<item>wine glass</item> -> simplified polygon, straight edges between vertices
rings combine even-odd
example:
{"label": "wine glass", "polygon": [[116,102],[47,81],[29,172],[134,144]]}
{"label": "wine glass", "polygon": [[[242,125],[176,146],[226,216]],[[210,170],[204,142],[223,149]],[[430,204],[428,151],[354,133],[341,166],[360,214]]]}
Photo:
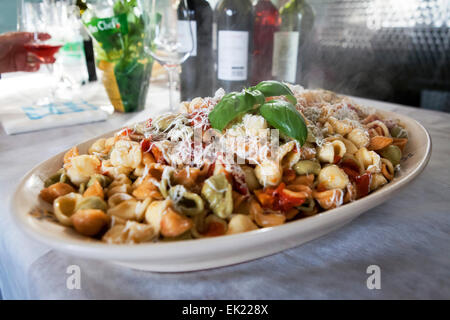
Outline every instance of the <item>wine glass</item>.
{"label": "wine glass", "polygon": [[178,16],[181,15],[184,21],[189,20],[189,13],[183,8],[188,8],[188,4],[179,7],[180,1],[186,2],[186,0],[143,0],[143,6],[148,15],[146,19],[146,31],[147,37],[144,46],[146,51],[155,59],[167,70],[169,78],[169,99],[170,111],[174,112],[179,102],[179,98],[175,94],[176,77],[181,65],[190,55],[194,48],[194,37],[191,23],[184,24],[178,23]]}
{"label": "wine glass", "polygon": [[[72,14],[70,5],[72,0],[19,0],[18,9],[19,9],[18,24],[18,31],[30,32],[34,35],[33,40],[25,44],[24,47],[27,51],[37,56],[41,64],[44,64],[52,77],[57,82],[61,80],[61,75],[56,74],[53,63],[55,60],[55,55],[64,44],[64,36],[66,32],[66,24],[68,17]],[[56,101],[56,95],[57,85],[52,85],[50,96],[39,100],[36,104],[47,104]],[[43,33],[51,35],[50,39],[44,40],[39,35]]]}

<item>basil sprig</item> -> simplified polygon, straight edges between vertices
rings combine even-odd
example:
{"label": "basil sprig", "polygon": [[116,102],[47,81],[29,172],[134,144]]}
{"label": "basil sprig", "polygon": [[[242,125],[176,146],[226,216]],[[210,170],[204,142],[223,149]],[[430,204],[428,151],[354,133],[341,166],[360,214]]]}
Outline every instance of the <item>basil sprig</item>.
{"label": "basil sprig", "polygon": [[[304,120],[302,116],[295,108],[297,101],[289,87],[282,83],[270,80],[261,82],[257,85],[244,90],[240,92],[232,92],[224,96],[221,100],[209,114],[209,119],[212,127],[221,131],[227,127],[233,120],[242,115],[249,112],[258,111],[267,121],[272,126],[279,130],[284,134],[298,141],[302,146],[306,140],[307,134],[307,128]],[[288,101],[276,99],[266,102],[266,98],[284,96]]]}
{"label": "basil sprig", "polygon": [[211,112],[209,114],[209,120],[212,127],[221,131],[233,120],[239,116],[255,109],[265,102],[265,96],[258,90],[244,90],[241,92],[232,92],[224,96]]}
{"label": "basil sprig", "polygon": [[279,130],[284,134],[298,141],[302,146],[305,142],[307,137],[307,127],[303,118],[293,105],[289,102],[282,100],[275,99],[267,102],[260,107],[259,112],[266,120],[270,125]]}

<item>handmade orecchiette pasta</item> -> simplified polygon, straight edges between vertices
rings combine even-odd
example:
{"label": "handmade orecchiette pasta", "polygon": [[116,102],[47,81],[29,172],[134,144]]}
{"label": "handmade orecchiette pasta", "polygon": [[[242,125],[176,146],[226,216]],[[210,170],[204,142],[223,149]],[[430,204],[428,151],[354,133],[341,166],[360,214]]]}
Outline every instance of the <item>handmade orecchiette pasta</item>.
{"label": "handmade orecchiette pasta", "polygon": [[253,230],[258,229],[258,228],[248,215],[238,214],[236,214],[231,218],[229,224],[228,222],[228,227],[227,234],[235,234],[249,231]]}
{"label": "handmade orecchiette pasta", "polygon": [[327,189],[344,189],[350,182],[348,177],[346,173],[340,168],[336,165],[329,165],[322,168],[318,176],[318,181],[319,185]]}
{"label": "handmade orecchiette pasta", "polygon": [[80,155],[71,158],[69,163],[66,166],[67,175],[72,183],[78,186],[83,183],[87,183],[92,175],[96,174],[100,172],[101,162],[96,156],[84,155]]}
{"label": "handmade orecchiette pasta", "polygon": [[349,140],[358,148],[366,147],[370,142],[369,136],[367,132],[360,128],[354,128],[349,134],[348,132],[347,139]]}
{"label": "handmade orecchiette pasta", "polygon": [[380,188],[380,187],[388,182],[386,178],[380,173],[375,173],[374,175],[373,173],[370,183],[370,189],[371,191]]}
{"label": "handmade orecchiette pasta", "polygon": [[109,151],[106,146],[106,140],[105,138],[101,138],[92,144],[88,151],[89,154],[94,155],[100,155],[105,156]]}
{"label": "handmade orecchiette pasta", "polygon": [[58,197],[53,204],[54,209],[54,213],[59,222],[64,225],[68,226],[72,226],[72,221],[70,218],[75,212],[75,208],[78,201],[82,199],[81,195],[73,192],[63,196]]}
{"label": "handmade orecchiette pasta", "polygon": [[255,174],[260,184],[265,187],[278,185],[281,181],[282,177],[282,168],[278,161],[270,160],[265,160],[260,164],[256,165],[255,170]]}
{"label": "handmade orecchiette pasta", "polygon": [[331,125],[333,130],[333,133],[335,133],[339,134],[343,136],[349,133],[353,130],[353,126],[347,121],[343,120],[338,120],[334,117],[330,117],[328,120],[328,121]]}
{"label": "handmade orecchiette pasta", "polygon": [[136,169],[142,161],[142,154],[141,147],[139,143],[133,141],[119,140],[115,144],[112,150],[110,158],[111,158],[111,163],[113,166],[126,167]]}
{"label": "handmade orecchiette pasta", "polygon": [[205,181],[202,189],[202,193],[203,197],[207,200],[210,208],[218,217],[222,218],[226,218],[231,215],[233,208],[232,192],[232,188],[228,181],[223,173],[219,173],[221,174],[214,175]]}
{"label": "handmade orecchiette pasta", "polygon": [[115,244],[127,244],[140,243],[149,241],[153,239],[155,235],[154,230],[151,225],[136,222],[134,221],[128,221],[123,225],[115,225],[104,234],[102,240],[108,243]]}
{"label": "handmade orecchiette pasta", "polygon": [[381,159],[379,155],[375,152],[373,151],[369,151],[365,148],[363,147],[356,152],[355,156],[357,160],[364,168],[366,170],[373,173],[376,173],[381,171]]}
{"label": "handmade orecchiette pasta", "polygon": [[181,185],[173,186],[169,191],[169,195],[174,204],[174,207],[179,211],[187,215],[195,215],[200,213],[204,211],[204,202],[202,198],[198,195],[192,192],[187,191],[185,187]]}
{"label": "handmade orecchiette pasta", "polygon": [[317,156],[320,161],[326,163],[335,163],[337,159],[341,159],[344,155],[346,152],[346,147],[344,143],[339,140],[335,140],[331,142],[326,142],[325,144],[318,148]]}

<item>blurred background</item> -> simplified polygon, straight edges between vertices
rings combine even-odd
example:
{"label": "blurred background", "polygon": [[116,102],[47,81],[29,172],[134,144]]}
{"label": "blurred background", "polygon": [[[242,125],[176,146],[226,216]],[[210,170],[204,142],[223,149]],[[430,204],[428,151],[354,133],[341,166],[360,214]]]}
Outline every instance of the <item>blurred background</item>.
{"label": "blurred background", "polygon": [[16,1],[12,0],[0,0],[0,33],[2,33],[8,31],[16,30],[17,24],[17,6]]}
{"label": "blurred background", "polygon": [[[419,107],[450,112],[450,0],[306,0],[306,4],[311,6],[313,13],[313,27],[307,36],[308,40],[301,49],[303,58],[301,76],[301,83],[311,88],[321,87],[341,93]],[[0,0],[0,32],[16,30],[16,0]],[[277,8],[283,7],[289,0],[273,0],[272,4]],[[218,0],[209,0],[210,5],[214,10]],[[253,1],[254,6],[259,1]]]}

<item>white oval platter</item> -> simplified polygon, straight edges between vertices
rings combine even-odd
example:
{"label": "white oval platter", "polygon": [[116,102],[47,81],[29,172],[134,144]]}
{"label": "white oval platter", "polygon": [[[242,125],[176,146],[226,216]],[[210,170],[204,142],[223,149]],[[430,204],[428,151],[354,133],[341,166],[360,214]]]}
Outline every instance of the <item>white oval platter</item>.
{"label": "white oval platter", "polygon": [[[39,219],[29,213],[35,208],[45,205],[38,195],[43,186],[43,180],[61,167],[65,151],[41,163],[28,172],[19,183],[12,198],[10,211],[17,226],[32,238],[52,248],[71,255],[87,258],[108,261],[136,269],[161,272],[175,272],[199,270],[236,264],[273,254],[299,245],[324,235],[343,226],[364,212],[386,201],[395,195],[422,172],[431,157],[431,139],[425,128],[416,121],[406,116],[384,111],[377,111],[384,116],[400,120],[409,132],[409,141],[405,150],[401,168],[392,182],[367,196],[356,201],[311,217],[291,222],[275,227],[262,229],[240,234],[212,238],[174,242],[161,242],[132,245],[115,245],[107,244],[81,236],[72,229],[58,224],[48,219]],[[79,144],[80,153],[84,153],[93,142],[101,137],[111,136],[116,130]]]}

